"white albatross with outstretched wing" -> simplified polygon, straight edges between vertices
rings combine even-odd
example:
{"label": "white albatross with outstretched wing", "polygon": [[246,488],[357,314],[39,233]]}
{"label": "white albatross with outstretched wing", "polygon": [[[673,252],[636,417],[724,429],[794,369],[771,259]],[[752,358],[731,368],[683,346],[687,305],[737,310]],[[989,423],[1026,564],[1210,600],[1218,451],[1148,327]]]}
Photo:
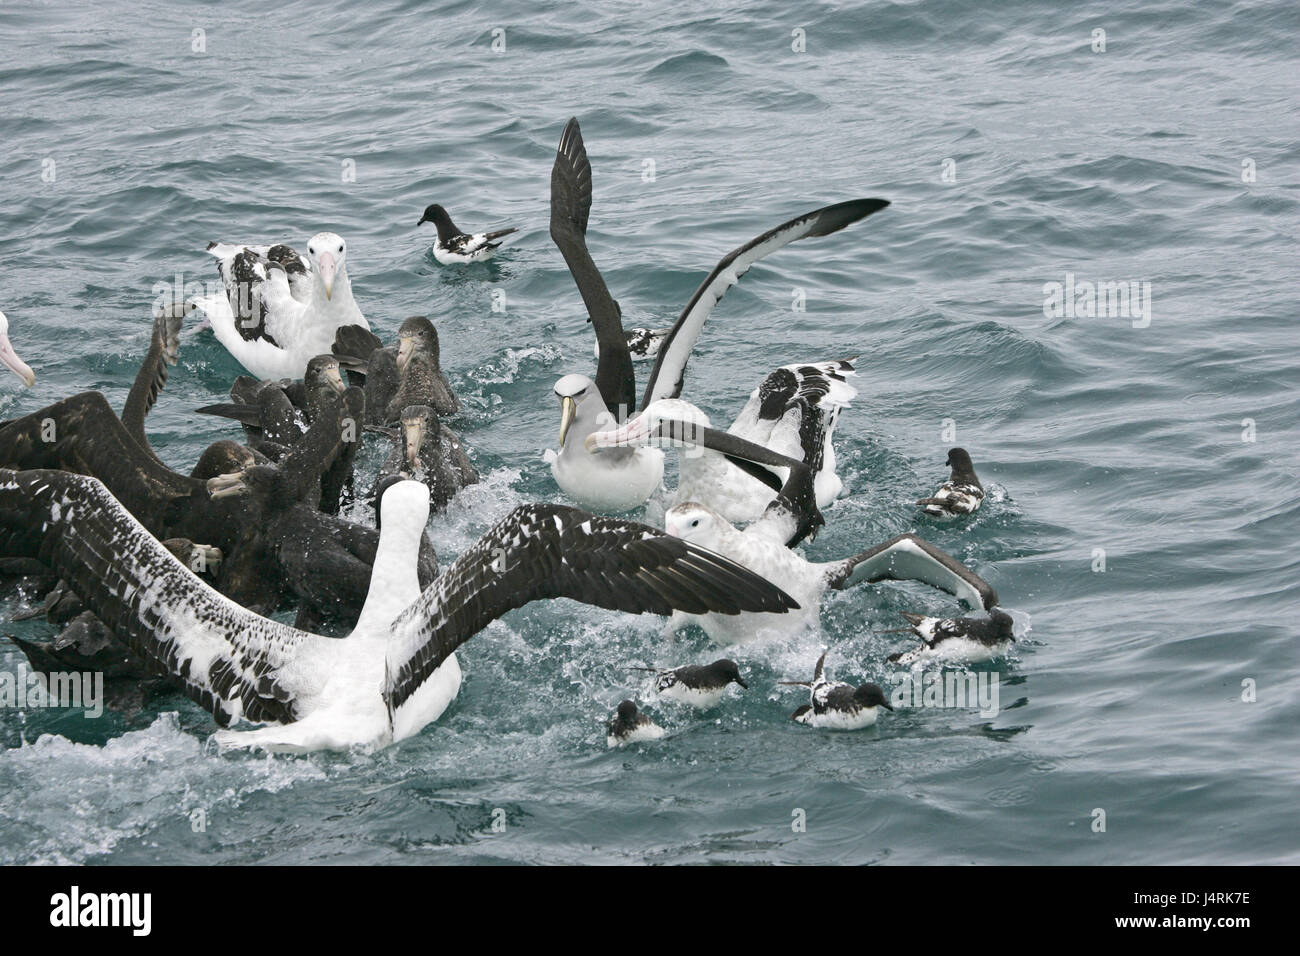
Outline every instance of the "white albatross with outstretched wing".
{"label": "white albatross with outstretched wing", "polygon": [[419,543],[429,512],[428,487],[409,479],[392,484],[382,497],[382,527],[368,595],[354,630],[344,639],[325,637],[271,621],[239,606],[205,584],[150,535],[95,478],[57,471],[0,471],[0,553],[37,558],[58,573],[104,624],[180,681],[185,693],[226,726],[242,720],[268,725],[254,730],[217,732],[218,745],[294,752],[382,747],[411,736],[439,717],[458,693],[461,677],[454,651],[491,621],[534,600],[566,597],[609,609],[666,615],[677,609],[728,614],[762,610],[780,612],[796,605],[782,590],[727,559],[643,525],[598,517],[568,507],[540,504],[518,506],[421,593],[416,572]]}

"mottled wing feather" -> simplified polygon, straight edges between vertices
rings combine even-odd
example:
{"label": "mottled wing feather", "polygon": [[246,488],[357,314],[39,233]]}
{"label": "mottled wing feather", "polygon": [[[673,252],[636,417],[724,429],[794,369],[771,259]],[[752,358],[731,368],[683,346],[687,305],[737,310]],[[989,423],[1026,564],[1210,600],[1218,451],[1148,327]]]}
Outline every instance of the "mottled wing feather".
{"label": "mottled wing feather", "polygon": [[675,609],[695,613],[783,612],[798,605],[776,586],[725,558],[644,525],[596,516],[565,506],[536,504],[518,507],[457,560],[394,624],[388,661],[390,681],[385,694],[391,711],[401,706],[454,650],[493,620],[532,601],[549,598],[570,598],[612,610],[667,615]]}
{"label": "mottled wing feather", "polygon": [[210,712],[223,726],[237,719],[288,722],[295,718],[294,691],[280,680],[279,669],[295,657],[304,642],[324,640],[261,617],[228,600],[195,576],[127,512],[97,479],[55,471],[0,471],[0,549],[37,558],[58,573],[106,626],[129,642],[132,648],[180,679],[186,694]]}
{"label": "mottled wing feather", "polygon": [[218,271],[224,284],[226,295],[235,319],[234,326],[244,340],[264,340],[273,345],[279,345],[267,329],[263,319],[268,313],[264,284],[267,280],[267,265],[274,261],[284,268],[289,281],[291,293],[298,302],[310,300],[310,262],[287,244],[265,245],[252,245],[209,243],[208,252],[218,259]]}

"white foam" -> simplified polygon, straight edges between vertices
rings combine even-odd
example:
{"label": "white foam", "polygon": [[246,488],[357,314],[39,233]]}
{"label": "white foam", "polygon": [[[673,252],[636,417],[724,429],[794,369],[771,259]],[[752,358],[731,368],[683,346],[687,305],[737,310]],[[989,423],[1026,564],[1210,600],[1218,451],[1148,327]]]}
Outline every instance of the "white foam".
{"label": "white foam", "polygon": [[114,850],[121,842],[144,838],[159,828],[181,826],[192,833],[190,815],[201,809],[210,826],[225,812],[236,810],[253,793],[282,791],[303,780],[323,779],[326,775],[324,760],[293,758],[230,759],[209,752],[203,736],[182,730],[175,711],[159,715],[148,728],[123,734],[101,745],[78,743],[50,733],[0,755],[0,864],[83,864]]}

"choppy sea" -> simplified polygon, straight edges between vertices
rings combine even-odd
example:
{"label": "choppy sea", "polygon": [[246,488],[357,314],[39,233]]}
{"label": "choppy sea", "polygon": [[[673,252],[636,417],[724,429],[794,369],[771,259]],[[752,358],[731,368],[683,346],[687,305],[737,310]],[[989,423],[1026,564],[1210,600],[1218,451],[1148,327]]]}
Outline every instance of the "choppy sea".
{"label": "choppy sea", "polygon": [[[444,565],[518,502],[561,499],[540,454],[556,440],[555,378],[593,368],[591,333],[575,288],[547,233],[549,169],[564,121],[579,116],[595,170],[590,245],[631,325],[667,325],[720,255],[780,221],[831,201],[879,195],[894,205],[842,234],[789,247],[756,266],[713,313],[687,374],[687,396],[724,423],[766,372],[788,362],[858,356],[857,399],[836,432],[846,491],[807,556],[838,558],[908,529],[923,534],[991,580],[1023,631],[1011,658],[979,667],[1000,681],[996,717],[968,708],[903,708],[862,733],[819,733],[788,721],[800,695],[775,681],[805,676],[823,645],[836,677],[889,682],[901,610],[955,611],[945,596],[914,586],[866,586],[826,599],[819,634],[736,650],[752,686],[705,715],[657,707],[666,741],[608,752],[602,723],[618,700],[645,689],[629,665],[705,662],[718,655],[699,634],[569,603],[531,606],[493,624],[462,649],[465,684],[453,708],[416,738],[377,754],[225,757],[205,747],[212,719],[185,699],[162,699],[135,717],[0,708],[0,863],[466,863],[1300,863],[1300,560],[1296,552],[1300,432],[1297,249],[1300,190],[1296,5],[1280,0],[1215,3],[694,3],[138,2],[88,7],[13,1],[0,8],[0,302],[36,387],[0,378],[0,418],[19,416],[81,389],[98,389],[120,405],[148,343],[151,302],[168,283],[213,280],[209,239],[299,241],[324,228],[346,236],[355,296],[385,339],[407,314],[429,314],[441,330],[443,362],[466,407],[453,421],[486,478],[429,525]],[[149,425],[159,454],[185,472],[208,442],[238,434],[193,409],[220,399],[240,369],[208,333],[190,334]],[[435,201],[469,227],[520,227],[490,266],[439,267],[416,220]],[[909,504],[939,483],[951,444],[968,448],[991,495],[970,522],[932,525]],[[1051,284],[1122,283],[1144,312],[1051,308]],[[30,602],[9,589],[0,604],[6,633],[51,633],[45,622],[9,623]],[[0,670],[18,669],[21,653],[0,639]]]}

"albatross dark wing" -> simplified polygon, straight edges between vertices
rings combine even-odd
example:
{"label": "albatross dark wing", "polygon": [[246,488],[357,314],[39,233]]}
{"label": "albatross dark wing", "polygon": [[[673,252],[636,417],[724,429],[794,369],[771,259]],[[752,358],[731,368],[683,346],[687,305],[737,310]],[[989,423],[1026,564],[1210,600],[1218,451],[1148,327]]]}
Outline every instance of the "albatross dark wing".
{"label": "albatross dark wing", "polygon": [[631,413],[636,399],[635,377],[626,337],[621,322],[621,311],[588,251],[585,238],[592,198],[592,171],[576,118],[571,118],[564,129],[552,171],[550,235],[563,256],[584,301],[599,344],[599,355],[596,385],[607,408],[621,421]]}
{"label": "albatross dark wing", "polygon": [[[103,481],[110,491],[133,514],[154,525],[160,537],[195,537],[186,531],[176,534],[166,502],[183,502],[194,496],[208,497],[204,483],[174,472],[138,445],[101,392],[90,391],[77,394],[0,426],[0,466],[15,469],[58,469],[93,475]],[[222,547],[221,541],[207,540]]]}
{"label": "albatross dark wing", "polygon": [[387,700],[391,712],[402,706],[454,650],[497,617],[535,600],[565,597],[609,609],[666,615],[675,609],[695,613],[784,612],[798,605],[775,585],[726,558],[644,525],[597,516],[565,506],[534,504],[517,508],[463,554],[395,621],[389,646]]}
{"label": "albatross dark wing", "polygon": [[325,640],[261,617],[228,600],[196,577],[132,517],[97,479],[58,471],[0,471],[0,553],[35,557],[58,573],[104,624],[181,681],[186,694],[210,712],[222,726],[240,717],[253,721],[291,722],[295,717],[294,691],[283,683],[278,672],[306,642]]}
{"label": "albatross dark wing", "polygon": [[681,393],[685,367],[706,319],[724,295],[754,263],[788,244],[805,238],[824,236],[835,232],[888,206],[890,201],[879,199],[859,199],[831,205],[795,218],[768,231],[724,256],[696,291],[661,345],[640,407],[643,411],[651,402],[665,398],[677,398]]}
{"label": "albatross dark wing", "polygon": [[154,454],[145,432],[144,423],[167,379],[169,366],[177,365],[179,350],[179,335],[183,320],[183,315],[160,309],[155,317],[149,349],[143,361],[122,409],[121,420],[127,431],[138,444],[152,455]]}

